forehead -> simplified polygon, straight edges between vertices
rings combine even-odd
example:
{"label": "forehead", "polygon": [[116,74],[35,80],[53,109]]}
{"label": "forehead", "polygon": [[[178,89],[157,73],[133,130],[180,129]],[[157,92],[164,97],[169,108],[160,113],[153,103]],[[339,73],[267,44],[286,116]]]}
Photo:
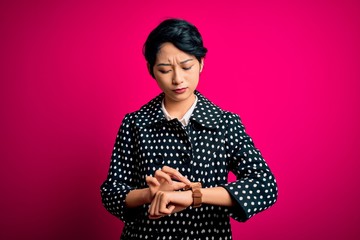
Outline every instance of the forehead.
{"label": "forehead", "polygon": [[185,52],[184,52],[177,48],[171,43],[167,43],[169,42],[162,44],[159,51],[156,57],[158,63],[160,61],[171,62],[175,60],[181,60],[179,61],[185,60],[191,58],[193,58],[193,56]]}

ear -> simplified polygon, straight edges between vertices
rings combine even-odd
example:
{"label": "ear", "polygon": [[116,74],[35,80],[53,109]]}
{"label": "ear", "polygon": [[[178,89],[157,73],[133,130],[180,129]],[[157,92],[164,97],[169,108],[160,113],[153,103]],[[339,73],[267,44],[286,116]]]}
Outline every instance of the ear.
{"label": "ear", "polygon": [[201,58],[200,67],[200,74],[202,72],[204,65],[204,58]]}

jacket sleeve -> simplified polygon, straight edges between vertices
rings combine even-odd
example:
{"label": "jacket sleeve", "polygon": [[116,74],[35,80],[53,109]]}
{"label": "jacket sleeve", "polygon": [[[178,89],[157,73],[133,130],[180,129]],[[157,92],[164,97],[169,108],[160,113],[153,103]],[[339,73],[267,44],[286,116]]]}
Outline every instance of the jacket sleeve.
{"label": "jacket sleeve", "polygon": [[276,181],[273,175],[258,149],[254,145],[253,141],[245,131],[244,127],[238,115],[232,114],[228,114],[231,115],[227,119],[228,128],[227,132],[226,143],[227,156],[229,159],[229,170],[235,174],[237,180],[222,186],[229,192],[236,204],[233,208],[230,209],[230,216],[238,221],[245,221],[256,214],[268,208],[276,202],[278,192]]}
{"label": "jacket sleeve", "polygon": [[125,222],[128,221],[137,216],[141,208],[126,208],[125,199],[128,193],[135,188],[136,180],[136,172],[134,156],[136,156],[136,148],[134,142],[134,122],[133,116],[131,114],[127,114],[123,120],[117,135],[116,140],[112,154],[110,166],[107,178],[100,187],[100,191],[104,207],[112,214]]}

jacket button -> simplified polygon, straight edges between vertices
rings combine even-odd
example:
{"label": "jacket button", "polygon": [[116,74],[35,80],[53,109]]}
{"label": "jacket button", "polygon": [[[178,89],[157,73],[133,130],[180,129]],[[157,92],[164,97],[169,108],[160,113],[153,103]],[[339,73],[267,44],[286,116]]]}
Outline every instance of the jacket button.
{"label": "jacket button", "polygon": [[194,130],[201,130],[201,125],[197,124],[199,123],[194,122],[191,124],[191,128]]}
{"label": "jacket button", "polygon": [[163,161],[163,156],[161,155],[157,155],[154,160],[155,164],[160,165],[162,165]]}
{"label": "jacket button", "polygon": [[191,157],[187,154],[184,153],[181,158],[182,158],[182,160],[185,164],[189,164],[191,160]]}

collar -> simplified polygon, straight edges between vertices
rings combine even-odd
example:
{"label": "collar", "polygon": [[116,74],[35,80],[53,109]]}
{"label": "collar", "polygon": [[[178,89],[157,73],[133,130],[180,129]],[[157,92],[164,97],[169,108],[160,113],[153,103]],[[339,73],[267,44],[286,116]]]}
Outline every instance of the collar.
{"label": "collar", "polygon": [[[195,123],[203,127],[213,129],[217,129],[222,121],[223,110],[222,110],[205,97],[199,92],[196,90],[194,92],[198,99],[198,101],[192,114],[190,117],[190,121]],[[155,125],[160,126],[164,125],[168,122],[172,122],[173,121],[168,121],[165,117],[161,107],[162,101],[164,97],[164,93],[161,93],[149,102],[140,108],[140,110],[136,112],[136,125],[140,127],[146,127],[151,125]]]}
{"label": "collar", "polygon": [[[195,94],[195,100],[193,104],[191,106],[183,116],[180,120],[179,118],[180,123],[184,126],[188,125],[191,116],[196,106],[198,99],[198,98]],[[161,107],[166,119],[169,121],[170,120],[174,119],[167,111],[164,104],[164,97],[162,100]]]}

